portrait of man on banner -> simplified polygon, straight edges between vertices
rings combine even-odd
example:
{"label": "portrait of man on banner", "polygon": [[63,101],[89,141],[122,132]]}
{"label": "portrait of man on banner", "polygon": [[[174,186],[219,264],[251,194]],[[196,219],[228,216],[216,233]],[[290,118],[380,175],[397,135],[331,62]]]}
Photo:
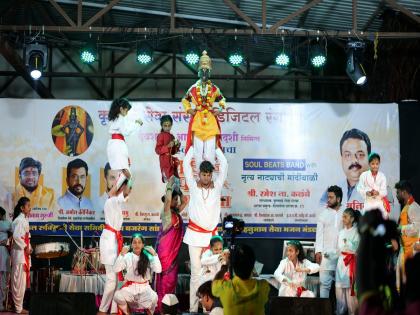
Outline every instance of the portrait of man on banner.
{"label": "portrait of man on banner", "polygon": [[[85,189],[87,188],[88,176],[88,166],[86,162],[78,158],[69,162],[67,166],[66,173],[66,179],[67,189],[65,193],[58,199],[58,203],[60,210],[66,211],[71,210],[78,211],[78,214],[90,214],[94,213],[94,209],[92,203],[90,199],[84,196]],[[70,214],[76,214],[75,212]]]}
{"label": "portrait of man on banner", "polygon": [[13,204],[16,204],[21,197],[26,197],[30,199],[32,210],[52,210],[56,209],[55,193],[52,188],[48,188],[42,185],[41,177],[42,163],[30,157],[26,157],[21,160],[19,167],[18,174],[19,183],[17,183],[13,197]]}
{"label": "portrait of man on banner", "polygon": [[[369,169],[368,157],[371,152],[371,142],[369,136],[364,132],[358,129],[354,128],[344,132],[340,141],[340,147],[341,163],[345,178],[336,184],[343,190],[343,204],[346,207],[350,207],[356,210],[363,210],[363,199],[356,189],[361,174]],[[327,192],[325,191],[320,200],[320,206],[326,206],[327,202]]]}

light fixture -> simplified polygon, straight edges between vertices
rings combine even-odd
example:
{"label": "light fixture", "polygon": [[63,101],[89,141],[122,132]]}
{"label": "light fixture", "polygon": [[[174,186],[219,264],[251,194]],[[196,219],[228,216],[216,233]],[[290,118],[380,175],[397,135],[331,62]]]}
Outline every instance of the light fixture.
{"label": "light fixture", "polygon": [[288,55],[283,52],[277,55],[275,60],[276,64],[282,67],[288,67],[289,63],[290,63],[290,59]]}
{"label": "light fixture", "polygon": [[37,42],[34,43],[25,45],[25,63],[32,79],[37,80],[42,77],[43,70],[46,68],[48,55],[47,54],[47,45]]}
{"label": "light fixture", "polygon": [[242,52],[238,51],[236,51],[231,53],[230,53],[228,57],[228,60],[231,65],[236,67],[241,65],[243,63],[244,59]]}
{"label": "light fixture", "polygon": [[91,47],[86,47],[82,49],[80,53],[80,58],[82,63],[90,64],[96,61],[96,51]]}
{"label": "light fixture", "polygon": [[137,49],[137,53],[136,58],[137,62],[143,65],[145,65],[151,63],[153,59],[153,51],[150,46],[146,43],[142,43]]}
{"label": "light fixture", "polygon": [[192,66],[196,65],[199,61],[200,56],[199,55],[197,51],[193,49],[190,49],[185,55],[185,60],[188,64]]}
{"label": "light fixture", "polygon": [[323,67],[326,63],[327,59],[326,56],[326,52],[325,47],[321,46],[321,45],[319,42],[311,47],[311,58],[310,56],[311,63],[315,68],[319,68]]}
{"label": "light fixture", "polygon": [[363,85],[367,82],[367,78],[366,73],[362,64],[363,53],[365,48],[365,43],[360,41],[349,41],[347,44],[347,53],[346,72],[352,81],[357,85]]}

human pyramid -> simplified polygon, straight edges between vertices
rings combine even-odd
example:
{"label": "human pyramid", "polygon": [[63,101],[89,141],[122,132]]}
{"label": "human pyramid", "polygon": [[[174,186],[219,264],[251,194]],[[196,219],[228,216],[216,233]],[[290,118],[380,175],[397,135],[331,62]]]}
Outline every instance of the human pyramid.
{"label": "human pyramid", "polygon": [[[113,187],[108,193],[109,197],[104,205],[105,225],[100,240],[101,263],[106,267],[106,281],[102,299],[98,314],[105,314],[110,310],[111,314],[130,314],[130,309],[143,309],[149,314],[153,314],[156,308],[161,312],[164,296],[175,292],[178,269],[176,260],[182,241],[188,245],[191,264],[190,299],[190,311],[198,311],[197,290],[200,284],[202,267],[201,258],[203,251],[208,247],[213,236],[217,235],[217,227],[220,217],[222,188],[227,176],[227,161],[221,149],[220,135],[221,131],[217,117],[225,107],[225,100],[218,87],[209,80],[212,67],[210,56],[204,51],[200,59],[198,73],[199,79],[188,91],[182,101],[185,111],[191,115],[183,164],[186,181],[190,194],[189,200],[181,193],[178,171],[179,160],[174,156],[179,150],[180,142],[170,133],[173,122],[171,115],[163,115],[160,120],[161,130],[156,140],[155,152],[159,155],[160,169],[163,183],[166,183],[165,194],[162,198],[164,205],[161,217],[162,222],[155,251],[152,246],[145,246],[145,240],[141,234],[133,234],[131,246],[123,246],[122,228],[123,220],[122,208],[128,197],[132,188],[129,153],[125,138],[142,125],[141,119],[129,120],[127,114],[132,107],[127,99],[117,99],[112,102],[109,114],[109,129],[110,137],[107,147],[108,160],[112,170],[119,170],[119,175]],[[188,204],[189,221],[184,235],[182,218],[179,214]],[[213,179],[216,157],[220,165],[218,178]],[[151,288],[152,272],[157,274],[155,284],[156,292]],[[195,177],[191,163],[194,157],[198,182]],[[124,280],[123,286],[118,289],[118,282]],[[122,270],[126,271],[124,279],[122,276]]]}

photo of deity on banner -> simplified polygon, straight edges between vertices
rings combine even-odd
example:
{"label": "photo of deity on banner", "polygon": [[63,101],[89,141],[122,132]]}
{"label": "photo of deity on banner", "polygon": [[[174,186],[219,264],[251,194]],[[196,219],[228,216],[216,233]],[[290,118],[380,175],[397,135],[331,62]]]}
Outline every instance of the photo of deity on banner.
{"label": "photo of deity on banner", "polygon": [[66,106],[57,113],[53,121],[51,133],[54,144],[60,152],[68,156],[77,156],[85,152],[92,142],[94,131],[92,120],[88,113],[82,108],[78,106]]}
{"label": "photo of deity on banner", "polygon": [[[220,90],[215,84],[210,81],[210,77],[212,68],[212,61],[205,50],[200,58],[198,72],[199,80],[191,86],[182,100],[184,109],[192,118],[189,123],[187,140],[185,152],[187,152],[192,144],[194,148],[194,157],[197,168],[204,159],[215,165],[215,155],[216,146],[221,148],[221,128],[217,116],[221,114],[226,105],[225,99]],[[214,104],[218,101],[218,107]]]}

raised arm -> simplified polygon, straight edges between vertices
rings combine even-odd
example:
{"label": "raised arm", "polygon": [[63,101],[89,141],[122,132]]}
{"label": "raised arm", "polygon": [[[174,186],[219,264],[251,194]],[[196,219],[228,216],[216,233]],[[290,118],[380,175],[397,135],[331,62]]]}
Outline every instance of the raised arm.
{"label": "raised arm", "polygon": [[191,166],[191,162],[193,155],[194,151],[192,146],[191,146],[185,156],[183,162],[183,168],[186,181],[188,187],[193,187],[194,185],[196,186],[197,184],[193,176],[193,171]]}
{"label": "raised arm", "polygon": [[215,182],[215,186],[222,188],[225,181],[227,177],[228,167],[228,165],[227,160],[222,151],[220,148],[217,148],[216,152],[216,156],[220,164],[219,173],[219,174]]}

